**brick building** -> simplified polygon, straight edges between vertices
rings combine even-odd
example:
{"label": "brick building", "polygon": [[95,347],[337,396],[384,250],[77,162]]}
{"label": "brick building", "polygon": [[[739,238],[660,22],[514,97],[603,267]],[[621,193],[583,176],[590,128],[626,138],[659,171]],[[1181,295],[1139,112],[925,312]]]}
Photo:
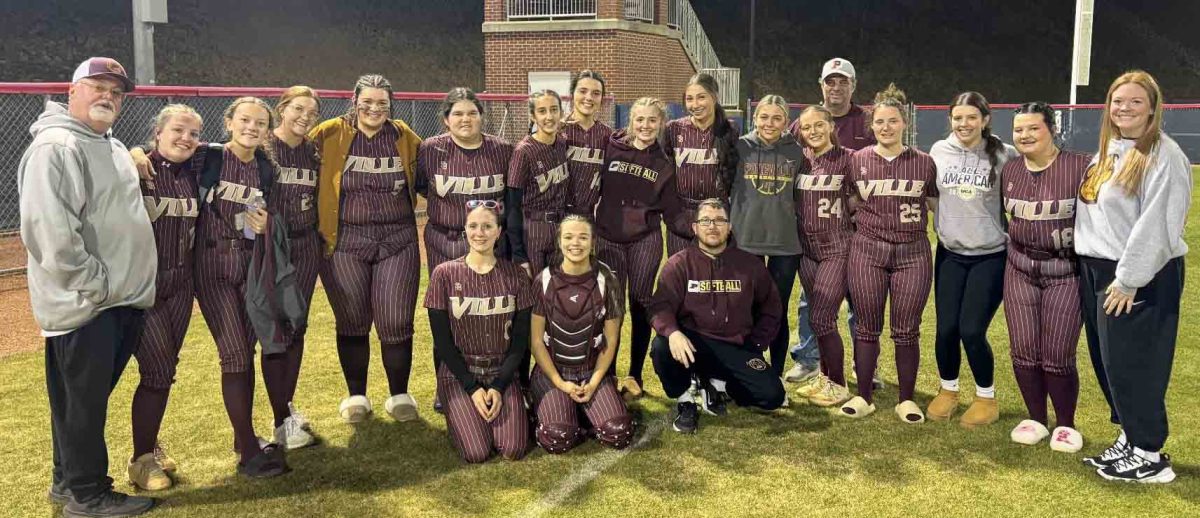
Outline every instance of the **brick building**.
{"label": "brick building", "polygon": [[681,102],[683,88],[688,78],[699,69],[713,73],[722,84],[722,102],[737,103],[737,69],[722,68],[687,0],[485,0],[483,24],[486,90],[495,93],[527,93],[532,86],[555,86],[569,80],[571,74],[586,68],[597,70],[605,76],[610,94],[620,103],[628,103],[641,96],[655,96],[670,102]]}

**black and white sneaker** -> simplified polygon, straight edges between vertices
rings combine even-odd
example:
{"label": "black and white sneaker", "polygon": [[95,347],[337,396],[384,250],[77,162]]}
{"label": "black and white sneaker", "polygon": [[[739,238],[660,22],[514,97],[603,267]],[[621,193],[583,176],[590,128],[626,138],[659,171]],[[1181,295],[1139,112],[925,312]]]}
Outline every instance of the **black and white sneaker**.
{"label": "black and white sneaker", "polygon": [[697,406],[694,402],[688,401],[686,402],[679,402],[677,405],[677,414],[673,422],[672,427],[676,432],[690,434],[695,432],[698,426],[699,414]]}
{"label": "black and white sneaker", "polygon": [[706,381],[701,384],[701,405],[705,413],[715,416],[723,416],[727,415],[727,410],[725,398],[725,394],[715,389],[709,381]]}
{"label": "black and white sneaker", "polygon": [[1158,463],[1151,461],[1135,451],[1129,450],[1128,455],[1116,461],[1110,466],[1098,469],[1097,473],[1107,480],[1144,483],[1169,483],[1175,479],[1175,474],[1171,466],[1169,456],[1165,454],[1160,454]]}
{"label": "black and white sneaker", "polygon": [[1131,448],[1122,434],[1113,444],[1098,455],[1084,458],[1083,463],[1099,469],[1107,468],[1130,453]]}

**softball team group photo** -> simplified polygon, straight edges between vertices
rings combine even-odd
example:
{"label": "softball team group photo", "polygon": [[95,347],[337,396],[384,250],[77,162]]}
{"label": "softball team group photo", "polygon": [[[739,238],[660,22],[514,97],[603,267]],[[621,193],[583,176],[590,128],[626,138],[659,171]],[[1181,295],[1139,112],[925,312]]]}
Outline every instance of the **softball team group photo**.
{"label": "softball team group photo", "polygon": [[[780,95],[761,96],[739,124],[721,107],[717,80],[702,72],[691,77],[677,99],[639,98],[628,107],[626,127],[610,128],[599,117],[610,98],[602,70],[575,72],[568,92],[540,90],[528,95],[528,134],[517,143],[484,133],[485,105],[469,87],[451,88],[438,110],[445,132],[424,140],[394,113],[392,85],[380,74],[359,77],[348,113],[322,122],[320,94],[307,86],[290,86],[277,98],[238,97],[215,122],[183,103],[159,110],[148,143],[121,143],[110,132],[134,84],[116,60],[95,56],[74,70],[66,105],[51,100],[29,130],[35,137],[19,163],[20,236],[28,252],[28,284],[33,313],[44,338],[53,456],[49,498],[68,516],[134,516],[155,507],[154,493],[173,487],[189,444],[164,448],[160,436],[183,348],[196,301],[219,357],[220,397],[233,434],[231,472],[254,479],[291,472],[288,453],[323,442],[304,412],[336,415],[349,426],[383,418],[405,423],[443,413],[449,441],[464,463],[518,461],[537,448],[560,455],[591,439],[614,450],[630,448],[647,424],[637,400],[661,389],[672,406],[666,427],[698,438],[734,406],[769,414],[783,407],[853,420],[952,421],[967,429],[1004,426],[1012,443],[1077,458],[1098,480],[1167,484],[1176,478],[1169,455],[1166,399],[1179,329],[1193,173],[1187,156],[1163,128],[1163,94],[1152,74],[1134,69],[1113,80],[1105,98],[1098,142],[1089,154],[1062,149],[1057,111],[1045,102],[1020,103],[1009,127],[992,126],[993,110],[982,94],[966,90],[948,103],[949,133],[926,152],[909,145],[910,105],[903,90],[892,83],[863,107],[851,101],[859,77],[849,59],[830,58],[815,78],[824,102],[795,109]],[[344,395],[336,408],[305,408],[301,380],[307,336],[336,335],[336,354],[345,385],[319,388]],[[110,395],[131,358],[140,374],[129,415],[133,444],[116,446],[136,495],[114,490],[105,431]],[[1081,383],[1099,385],[1113,426],[1081,430],[1075,423]],[[988,328],[1002,305],[1016,388],[1000,386]],[[886,322],[894,351],[897,398],[881,398],[880,356]],[[432,355],[436,391],[410,392],[414,355]],[[318,278],[333,312],[334,329],[308,325]],[[254,426],[256,371],[261,375],[274,428],[263,435]],[[921,347],[933,347],[938,384],[918,395]],[[1020,397],[1028,414],[1017,423],[1000,423],[999,395]],[[368,367],[378,359],[390,397],[368,398]],[[922,315],[932,295],[937,332],[922,337]],[[201,142],[205,125],[224,127],[225,142]],[[1082,332],[1088,354],[1082,380],[1077,353]],[[683,104],[685,116],[671,120],[667,102]],[[414,329],[421,308],[428,314],[428,329]],[[974,386],[959,381],[965,358]],[[846,309],[849,337],[838,331]]]}

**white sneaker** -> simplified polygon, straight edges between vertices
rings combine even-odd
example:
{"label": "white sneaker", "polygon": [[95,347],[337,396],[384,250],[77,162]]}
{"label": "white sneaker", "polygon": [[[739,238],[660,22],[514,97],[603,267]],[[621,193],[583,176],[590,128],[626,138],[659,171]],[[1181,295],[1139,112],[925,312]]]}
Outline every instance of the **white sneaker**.
{"label": "white sneaker", "polygon": [[315,438],[307,431],[302,427],[299,421],[292,417],[287,417],[282,425],[276,428],[274,432],[275,442],[289,450],[294,450],[315,444]]}
{"label": "white sneaker", "polygon": [[293,403],[289,401],[288,406],[290,417],[296,421],[300,428],[307,431],[311,431],[311,422],[307,419],[305,415],[301,413]]}
{"label": "white sneaker", "polygon": [[819,366],[809,367],[797,362],[784,376],[784,381],[790,383],[800,383],[810,379],[819,373]]}
{"label": "white sneaker", "polygon": [[373,411],[369,399],[363,395],[355,395],[344,398],[339,406],[339,414],[348,424],[355,424],[366,420]]}
{"label": "white sneaker", "polygon": [[393,395],[385,401],[385,408],[386,412],[399,422],[415,421],[418,417],[418,408],[417,403],[413,397],[407,393]]}
{"label": "white sneaker", "polygon": [[1026,419],[1019,423],[1010,433],[1010,437],[1013,442],[1026,445],[1033,445],[1050,435],[1046,427],[1039,422],[1030,419]]}
{"label": "white sneaker", "polygon": [[1070,427],[1060,426],[1054,429],[1049,445],[1052,450],[1067,453],[1074,453],[1080,451],[1083,445],[1083,437],[1081,433],[1075,429]]}

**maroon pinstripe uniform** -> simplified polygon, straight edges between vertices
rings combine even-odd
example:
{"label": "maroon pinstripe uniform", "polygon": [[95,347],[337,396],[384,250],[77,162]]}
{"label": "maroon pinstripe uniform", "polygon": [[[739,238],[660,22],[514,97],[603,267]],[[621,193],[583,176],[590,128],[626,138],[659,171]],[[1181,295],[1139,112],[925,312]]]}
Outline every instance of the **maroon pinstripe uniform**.
{"label": "maroon pinstripe uniform", "polygon": [[[728,186],[723,189],[719,186],[718,177],[720,164],[713,133],[715,123],[703,130],[696,127],[689,116],[669,121],[665,130],[665,137],[671,148],[676,168],[676,187],[687,222],[695,219],[695,212],[699,202],[709,198],[718,198],[728,203],[729,199]],[[668,256],[673,255],[690,245],[695,238],[690,228],[670,229],[667,235],[667,244]]]}
{"label": "maroon pinstripe uniform", "polygon": [[[891,335],[896,347],[896,360],[901,401],[912,400],[919,363],[919,342],[921,317],[931,289],[932,269],[930,249],[926,231],[928,198],[937,197],[936,165],[930,156],[910,147],[889,161],[868,147],[851,154],[849,180],[855,196],[860,200],[853,217],[856,227],[851,243],[848,264],[849,293],[855,304],[856,320],[854,331],[856,373],[860,380],[869,380],[875,371],[879,352],[879,337],[882,331],[885,304],[890,296],[890,317]],[[859,383],[859,395],[872,402],[872,383]]]}
{"label": "maroon pinstripe uniform", "polygon": [[[579,275],[568,274],[556,267],[548,267],[540,272],[533,282],[535,301],[532,313],[547,319],[544,342],[559,374],[564,380],[582,385],[589,383],[594,373],[598,357],[608,346],[603,335],[605,321],[622,319],[624,307],[620,285],[608,270],[598,274],[594,271]],[[583,436],[579,428],[578,413],[581,409],[594,427],[597,438],[603,444],[616,448],[628,447],[633,435],[632,420],[611,376],[606,376],[587,403],[578,404],[566,393],[556,388],[551,380],[538,367],[532,375],[531,386],[538,422],[536,433],[539,444],[550,453],[564,453],[577,444]]]}
{"label": "maroon pinstripe uniform", "polygon": [[424,237],[427,256],[427,267],[430,273],[441,263],[465,255],[470,249],[463,233],[467,211],[466,204],[470,200],[486,199],[503,200],[506,174],[513,150],[512,146],[495,136],[483,135],[483,142],[478,149],[465,149],[457,145],[449,134],[443,134],[424,140],[419,148],[415,183],[417,191],[427,199],[428,220],[424,230]]}
{"label": "maroon pinstripe uniform", "polygon": [[605,152],[605,165],[601,177],[601,197],[596,210],[596,238],[599,260],[610,268],[629,295],[631,334],[630,375],[641,382],[641,374],[649,344],[650,326],[647,312],[653,293],[655,278],[662,260],[663,247],[660,223],[665,215],[668,229],[678,232],[683,225],[680,205],[675,183],[676,170],[672,161],[657,143],[641,151],[625,142],[625,132],[613,133]]}
{"label": "maroon pinstripe uniform", "polygon": [[179,163],[170,162],[155,151],[148,156],[156,176],[153,180],[141,182],[141,191],[154,233],[158,258],[155,305],[145,312],[145,323],[135,353],[138,362],[141,384],[154,389],[168,389],[174,381],[179,354],[190,320],[194,295],[193,278],[193,249],[196,222],[199,212],[197,176],[202,165],[203,151],[196,154],[202,159]]}
{"label": "maroon pinstripe uniform", "polygon": [[[308,139],[295,147],[290,147],[280,139],[272,138],[273,147],[278,168],[278,175],[268,204],[272,212],[284,215],[288,227],[291,247],[290,259],[297,270],[297,281],[307,302],[310,307],[321,260],[321,242],[317,229],[316,190],[319,165],[314,147]],[[303,343],[304,334],[294,337],[294,343]]]}
{"label": "maroon pinstripe uniform", "polygon": [[561,133],[567,141],[570,177],[568,212],[592,218],[600,195],[600,178],[604,157],[604,151],[613,129],[597,120],[589,129],[584,129],[576,122],[570,121],[563,125]]}
{"label": "maroon pinstripe uniform", "polygon": [[1073,237],[1078,188],[1085,175],[1090,157],[1064,151],[1042,172],[1030,172],[1024,160],[1010,160],[1001,174],[1005,212],[1009,215],[1009,243],[1004,281],[1004,302],[1014,373],[1032,419],[1046,423],[1046,399],[1048,394],[1054,405],[1059,426],[1072,426],[1079,388],[1078,373],[1076,369],[1076,351],[1082,324],[1078,286],[1079,280]]}
{"label": "maroon pinstripe uniform", "polygon": [[[483,383],[490,383],[499,373],[501,363],[511,343],[509,333],[515,313],[530,308],[534,302],[529,277],[519,266],[502,259],[498,260],[493,270],[482,275],[470,269],[462,257],[440,264],[431,276],[424,302],[426,308],[448,312],[453,340],[472,374]],[[529,441],[528,421],[519,379],[516,374],[503,392],[503,401],[499,416],[489,424],[478,414],[470,396],[444,362],[437,371],[437,390],[444,404],[448,430],[452,441],[464,459],[470,462],[481,462],[491,457],[495,450],[508,459],[520,459],[528,451]]]}
{"label": "maroon pinstripe uniform", "polygon": [[256,337],[245,310],[244,287],[253,241],[243,238],[245,206],[256,197],[262,195],[257,161],[243,162],[226,146],[219,181],[208,193],[208,199],[202,205],[196,227],[196,245],[197,251],[195,275],[196,296],[203,316],[212,333],[218,349],[222,373],[242,373],[251,368]]}
{"label": "maroon pinstripe uniform", "polygon": [[402,157],[397,156],[396,142],[399,137],[391,124],[385,124],[373,138],[357,131],[350,147],[341,182],[340,232],[333,255],[324,262],[321,273],[336,320],[337,334],[345,336],[367,336],[373,322],[383,347],[411,345],[414,313],[419,281],[420,261],[414,214]]}
{"label": "maroon pinstripe uniform", "polygon": [[526,137],[515,147],[508,169],[507,186],[522,190],[523,234],[524,252],[533,272],[539,271],[547,265],[556,250],[555,237],[559,220],[566,211],[569,191],[569,172],[567,154],[568,144],[560,134],[553,145],[542,144],[531,135]]}
{"label": "maroon pinstripe uniform", "polygon": [[851,150],[837,146],[817,157],[807,146],[804,153],[812,165],[811,171],[799,176],[798,186],[801,191],[801,202],[797,205],[801,244],[804,252],[800,259],[799,276],[809,303],[811,327],[817,339],[822,368],[834,382],[845,386],[843,342],[838,332],[836,321],[841,304],[847,293],[847,261],[853,229],[849,212],[848,196],[851,189],[849,178]]}
{"label": "maroon pinstripe uniform", "polygon": [[[852,103],[846,114],[840,117],[833,117],[838,145],[847,148],[853,152],[876,144],[875,138],[868,126],[870,114],[858,105]],[[789,130],[799,141],[802,137],[799,130],[800,124],[798,117],[791,123]]]}

